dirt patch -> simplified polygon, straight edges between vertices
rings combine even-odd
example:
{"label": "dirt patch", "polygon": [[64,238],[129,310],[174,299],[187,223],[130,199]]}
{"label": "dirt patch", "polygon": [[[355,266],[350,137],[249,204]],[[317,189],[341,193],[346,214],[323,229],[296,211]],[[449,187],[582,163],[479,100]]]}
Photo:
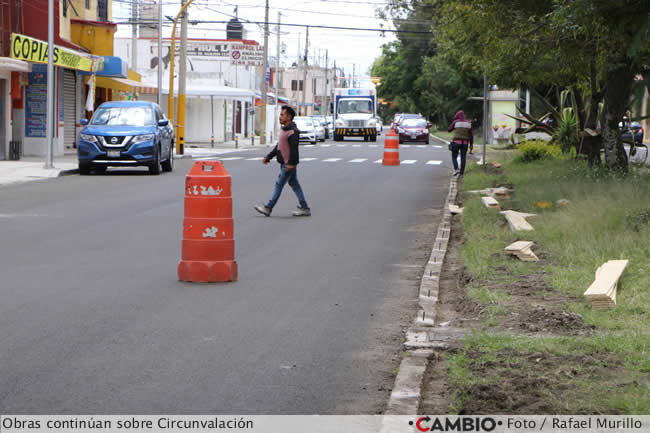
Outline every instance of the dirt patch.
{"label": "dirt patch", "polygon": [[612,354],[600,354],[596,357],[589,355],[554,355],[549,353],[520,351],[511,349],[490,353],[490,360],[486,361],[486,354],[473,349],[465,353],[470,377],[480,377],[482,383],[475,383],[462,390],[458,396],[463,403],[461,414],[530,414],[546,413],[567,414],[594,414],[594,407],[584,408],[572,406],[569,402],[571,392],[575,389],[575,382],[606,380],[613,378],[617,368],[622,368],[622,362]]}
{"label": "dirt patch", "polygon": [[[501,305],[505,308],[506,312],[500,319],[496,329],[522,332],[527,334],[540,333],[547,333],[559,335],[582,335],[590,333],[595,326],[585,324],[583,318],[578,314],[565,311],[564,307],[572,298],[554,291],[545,281],[545,272],[541,271],[534,273],[520,276],[514,281],[508,276],[505,268],[495,268],[494,280],[473,281],[473,285],[493,291],[498,291],[506,293],[510,296],[509,300],[501,301]],[[504,278],[510,281],[503,282]]]}

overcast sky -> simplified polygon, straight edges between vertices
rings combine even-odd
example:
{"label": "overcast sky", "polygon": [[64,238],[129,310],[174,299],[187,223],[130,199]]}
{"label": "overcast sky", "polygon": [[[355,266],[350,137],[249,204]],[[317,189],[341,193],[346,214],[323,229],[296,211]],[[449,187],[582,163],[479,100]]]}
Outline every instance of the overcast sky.
{"label": "overcast sky", "polygon": [[[281,21],[285,23],[363,28],[393,28],[392,23],[376,18],[376,9],[385,7],[385,0],[319,0],[291,1],[269,0],[269,23],[277,22],[278,11],[282,14]],[[309,28],[309,55],[311,64],[314,55],[321,56],[321,66],[325,61],[325,50],[329,50],[329,60],[330,68],[335,59],[338,67],[344,67],[346,74],[351,74],[355,64],[357,74],[367,75],[373,62],[381,53],[381,45],[395,39],[393,34],[388,32],[384,38],[377,32]],[[244,23],[248,38],[263,43],[263,29],[255,24],[245,23],[245,20],[264,22],[265,0],[222,1],[216,0],[196,0],[189,8],[189,20],[230,20],[238,4],[238,16]],[[304,54],[306,32],[304,27],[283,26],[281,30],[281,42],[286,43],[286,54],[281,57],[283,65],[288,66],[297,60],[299,46]],[[222,39],[226,37],[226,24],[205,24],[189,25],[189,37]],[[127,21],[130,17],[132,0],[113,0],[113,20],[118,23]],[[181,1],[163,0],[163,14],[175,17],[180,9]],[[277,32],[275,26],[270,26],[269,55],[275,56]],[[119,25],[116,37],[127,37],[131,35],[131,25]],[[171,23],[164,24],[164,37],[171,36]],[[138,0],[139,3],[150,3],[154,0]],[[180,33],[180,26],[177,30],[177,37]]]}

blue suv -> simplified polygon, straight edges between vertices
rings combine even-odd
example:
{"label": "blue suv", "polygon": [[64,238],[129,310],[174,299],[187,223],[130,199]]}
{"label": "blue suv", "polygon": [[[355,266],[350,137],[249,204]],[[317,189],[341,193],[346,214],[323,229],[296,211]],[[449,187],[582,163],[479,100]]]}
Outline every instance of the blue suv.
{"label": "blue suv", "polygon": [[83,128],[80,132],[78,142],[78,160],[80,174],[88,174],[93,170],[97,172],[105,172],[108,166],[148,166],[150,174],[159,174],[163,171],[172,171],[174,159],[174,134],[169,122],[158,105],[151,102],[130,101],[105,102],[97,108],[89,123],[85,118],[81,122]]}

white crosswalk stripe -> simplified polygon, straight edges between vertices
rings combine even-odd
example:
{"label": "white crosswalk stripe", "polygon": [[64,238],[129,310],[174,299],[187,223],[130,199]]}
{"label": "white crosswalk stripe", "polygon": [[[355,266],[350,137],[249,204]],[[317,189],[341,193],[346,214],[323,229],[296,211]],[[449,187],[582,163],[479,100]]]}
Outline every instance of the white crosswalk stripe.
{"label": "white crosswalk stripe", "polygon": [[377,147],[379,146],[375,144],[374,145],[372,144],[370,145],[368,146],[370,147],[374,147],[372,148]]}
{"label": "white crosswalk stripe", "polygon": [[407,144],[402,144],[401,147],[405,148],[409,148],[412,146]]}
{"label": "white crosswalk stripe", "polygon": [[361,145],[359,144],[356,144],[352,145],[352,147],[361,147]]}
{"label": "white crosswalk stripe", "polygon": [[262,160],[265,158],[261,157],[254,157],[252,158],[248,158],[245,160],[252,161]]}
{"label": "white crosswalk stripe", "polygon": [[401,161],[401,164],[414,164],[418,161],[416,160],[405,160]]}
{"label": "white crosswalk stripe", "polygon": [[431,160],[426,163],[428,165],[441,165],[442,163],[442,161],[438,160]]}
{"label": "white crosswalk stripe", "polygon": [[227,161],[233,160],[237,160],[244,159],[244,157],[228,157],[224,158],[218,158],[218,160]]}
{"label": "white crosswalk stripe", "polygon": [[337,144],[337,147],[345,147],[345,144]]}
{"label": "white crosswalk stripe", "polygon": [[319,147],[330,147],[330,145],[328,144],[323,144]]}
{"label": "white crosswalk stripe", "polygon": [[316,146],[314,145],[306,145],[303,147],[308,148],[312,148]]}
{"label": "white crosswalk stripe", "polygon": [[327,158],[329,159],[324,159],[323,162],[336,162],[341,160],[341,158]]}
{"label": "white crosswalk stripe", "polygon": [[434,145],[431,147],[442,149],[443,147],[444,146],[438,145]]}
{"label": "white crosswalk stripe", "polygon": [[366,159],[368,158],[356,158],[358,159],[353,159],[347,162],[356,163],[360,163],[368,160]]}
{"label": "white crosswalk stripe", "polygon": [[382,163],[383,160],[381,159],[374,161],[375,164]]}
{"label": "white crosswalk stripe", "polygon": [[318,158],[314,158],[310,157],[308,158],[301,158],[300,161],[311,161],[318,160]]}

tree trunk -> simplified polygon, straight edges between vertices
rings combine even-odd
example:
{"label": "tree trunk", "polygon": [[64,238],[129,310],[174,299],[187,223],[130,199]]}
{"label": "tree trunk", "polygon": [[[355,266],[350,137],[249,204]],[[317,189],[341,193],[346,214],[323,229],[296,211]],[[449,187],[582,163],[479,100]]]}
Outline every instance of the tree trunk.
{"label": "tree trunk", "polygon": [[612,69],[608,72],[606,85],[604,91],[604,104],[603,111],[601,115],[601,131],[603,144],[605,151],[605,160],[609,169],[627,173],[628,169],[628,160],[621,137],[621,132],[618,125],[622,120],[629,102],[633,82],[635,74],[628,65],[622,65],[618,62],[618,66]]}

